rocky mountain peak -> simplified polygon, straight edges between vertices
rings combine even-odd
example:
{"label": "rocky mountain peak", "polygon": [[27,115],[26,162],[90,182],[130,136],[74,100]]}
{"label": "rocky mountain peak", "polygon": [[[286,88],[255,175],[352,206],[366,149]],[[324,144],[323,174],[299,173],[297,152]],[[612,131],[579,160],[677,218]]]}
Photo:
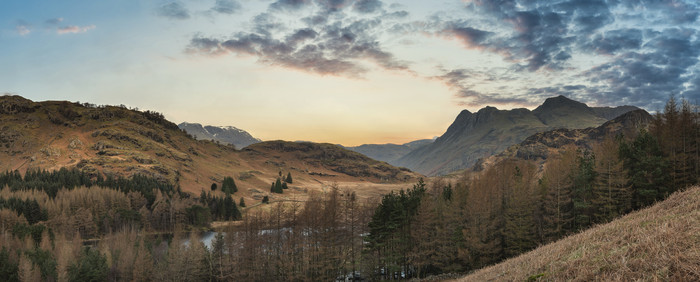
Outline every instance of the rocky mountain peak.
{"label": "rocky mountain peak", "polygon": [[533,112],[537,114],[543,112],[552,110],[565,108],[572,109],[577,109],[585,111],[589,111],[592,112],[591,108],[590,108],[584,103],[572,100],[562,95],[560,95],[555,97],[547,98],[542,105],[538,106]]}

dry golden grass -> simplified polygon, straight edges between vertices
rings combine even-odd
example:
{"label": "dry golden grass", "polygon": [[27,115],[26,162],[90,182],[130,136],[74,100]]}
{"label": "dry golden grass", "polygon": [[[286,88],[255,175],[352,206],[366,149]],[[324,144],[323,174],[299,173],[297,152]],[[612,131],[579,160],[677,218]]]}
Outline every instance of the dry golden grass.
{"label": "dry golden grass", "polygon": [[607,224],[597,226],[588,230],[534,250],[499,264],[479,270],[458,281],[522,281],[527,280],[550,281],[700,281],[700,187],[694,187],[672,195],[666,200],[646,209],[632,213]]}
{"label": "dry golden grass", "polygon": [[[299,144],[291,142],[273,142],[251,146],[257,150],[240,151],[208,141],[194,140],[166,121],[155,121],[146,117],[143,113],[118,107],[88,107],[66,102],[35,102],[16,96],[0,96],[0,171],[17,170],[23,173],[29,169],[57,170],[63,167],[77,166],[85,172],[95,175],[99,173],[128,177],[134,174],[142,174],[173,183],[177,183],[183,191],[199,196],[202,190],[209,191],[212,183],[221,184],[225,176],[233,177],[239,190],[233,197],[237,200],[242,197],[249,206],[259,203],[263,196],[269,196],[271,202],[293,200],[305,200],[313,192],[323,192],[335,183],[341,190],[353,188],[359,198],[369,198],[394,190],[410,188],[418,179],[419,174],[401,170],[329,144]],[[269,193],[270,186],[281,174],[293,174],[294,182],[283,195]],[[341,172],[347,167],[349,173],[355,176]],[[223,195],[220,190],[212,193]]]}

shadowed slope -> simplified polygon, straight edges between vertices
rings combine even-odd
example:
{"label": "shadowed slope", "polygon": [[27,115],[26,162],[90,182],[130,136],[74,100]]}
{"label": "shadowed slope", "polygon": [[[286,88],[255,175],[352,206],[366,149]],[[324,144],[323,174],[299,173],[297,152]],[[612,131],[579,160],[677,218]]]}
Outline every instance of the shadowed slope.
{"label": "shadowed slope", "polygon": [[473,114],[467,110],[462,111],[443,135],[430,144],[415,150],[396,160],[392,164],[405,167],[427,175],[442,175],[474,165],[479,159],[488,157],[524,140],[535,133],[556,129],[581,129],[599,126],[608,121],[608,117],[613,117],[638,108],[626,106],[612,108],[592,108],[583,103],[572,100],[562,96],[547,98],[544,103],[532,111],[525,109],[499,110],[493,107],[486,107]]}
{"label": "shadowed slope", "polygon": [[462,278],[458,281],[521,281],[531,279],[541,279],[547,281],[566,281],[570,280],[585,281],[622,281],[645,280],[680,281],[700,281],[700,187],[694,187],[682,192],[678,192],[653,206],[630,214],[609,223],[595,227],[583,232],[544,246],[499,264],[479,270],[472,274]]}

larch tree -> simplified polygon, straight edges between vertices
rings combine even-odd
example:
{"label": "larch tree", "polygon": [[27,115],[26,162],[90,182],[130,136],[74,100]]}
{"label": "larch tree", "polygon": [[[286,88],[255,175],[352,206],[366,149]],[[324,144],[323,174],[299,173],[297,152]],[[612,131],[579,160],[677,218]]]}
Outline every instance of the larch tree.
{"label": "larch tree", "polygon": [[593,151],[596,157],[595,162],[596,181],[594,186],[592,203],[595,209],[593,216],[596,223],[607,222],[631,210],[631,193],[628,185],[627,172],[625,171],[623,162],[619,155],[619,143],[621,139],[611,136],[606,136],[603,141],[593,146]]}

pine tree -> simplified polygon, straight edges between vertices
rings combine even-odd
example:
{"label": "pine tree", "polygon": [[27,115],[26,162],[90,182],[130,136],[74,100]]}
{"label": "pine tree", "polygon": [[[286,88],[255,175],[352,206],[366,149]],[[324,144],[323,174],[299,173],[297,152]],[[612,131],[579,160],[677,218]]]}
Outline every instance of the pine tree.
{"label": "pine tree", "polygon": [[239,206],[242,207],[246,207],[246,205],[243,197],[241,197],[239,202]]}
{"label": "pine tree", "polygon": [[217,189],[217,185],[216,183],[212,183],[211,186],[211,191],[215,191]]}
{"label": "pine tree", "polygon": [[290,171],[285,179],[285,182],[290,184],[294,183],[293,182],[292,176]]}
{"label": "pine tree", "polygon": [[273,193],[277,193],[282,194],[283,192],[283,188],[282,183],[279,177],[273,185],[272,190]]}
{"label": "pine tree", "polygon": [[9,253],[7,249],[3,246],[0,252],[0,280],[10,282],[19,281],[18,271],[19,269],[17,263],[11,261],[9,257]]}
{"label": "pine tree", "polygon": [[642,129],[636,139],[631,142],[622,142],[620,146],[620,155],[623,159],[625,168],[628,172],[629,184],[632,190],[632,207],[635,209],[645,207],[664,197],[669,193],[668,184],[668,166],[658,142],[654,136]]}
{"label": "pine tree", "polygon": [[82,255],[77,262],[69,267],[69,281],[106,281],[108,269],[106,258],[95,249],[91,248],[85,248]]}
{"label": "pine tree", "polygon": [[239,190],[238,189],[233,178],[231,177],[225,177],[222,184],[222,191],[225,192],[233,194],[237,192]]}
{"label": "pine tree", "polygon": [[237,207],[235,202],[232,198],[231,194],[227,193],[224,202],[223,206],[225,206],[225,219],[228,220],[238,220],[241,218],[241,214]]}
{"label": "pine tree", "polygon": [[595,165],[595,157],[590,151],[579,152],[577,159],[577,165],[575,169],[572,173],[573,188],[572,193],[575,230],[580,230],[588,227],[592,224],[593,212],[593,207],[591,201],[593,197],[593,188],[596,177],[596,173],[594,169]]}

